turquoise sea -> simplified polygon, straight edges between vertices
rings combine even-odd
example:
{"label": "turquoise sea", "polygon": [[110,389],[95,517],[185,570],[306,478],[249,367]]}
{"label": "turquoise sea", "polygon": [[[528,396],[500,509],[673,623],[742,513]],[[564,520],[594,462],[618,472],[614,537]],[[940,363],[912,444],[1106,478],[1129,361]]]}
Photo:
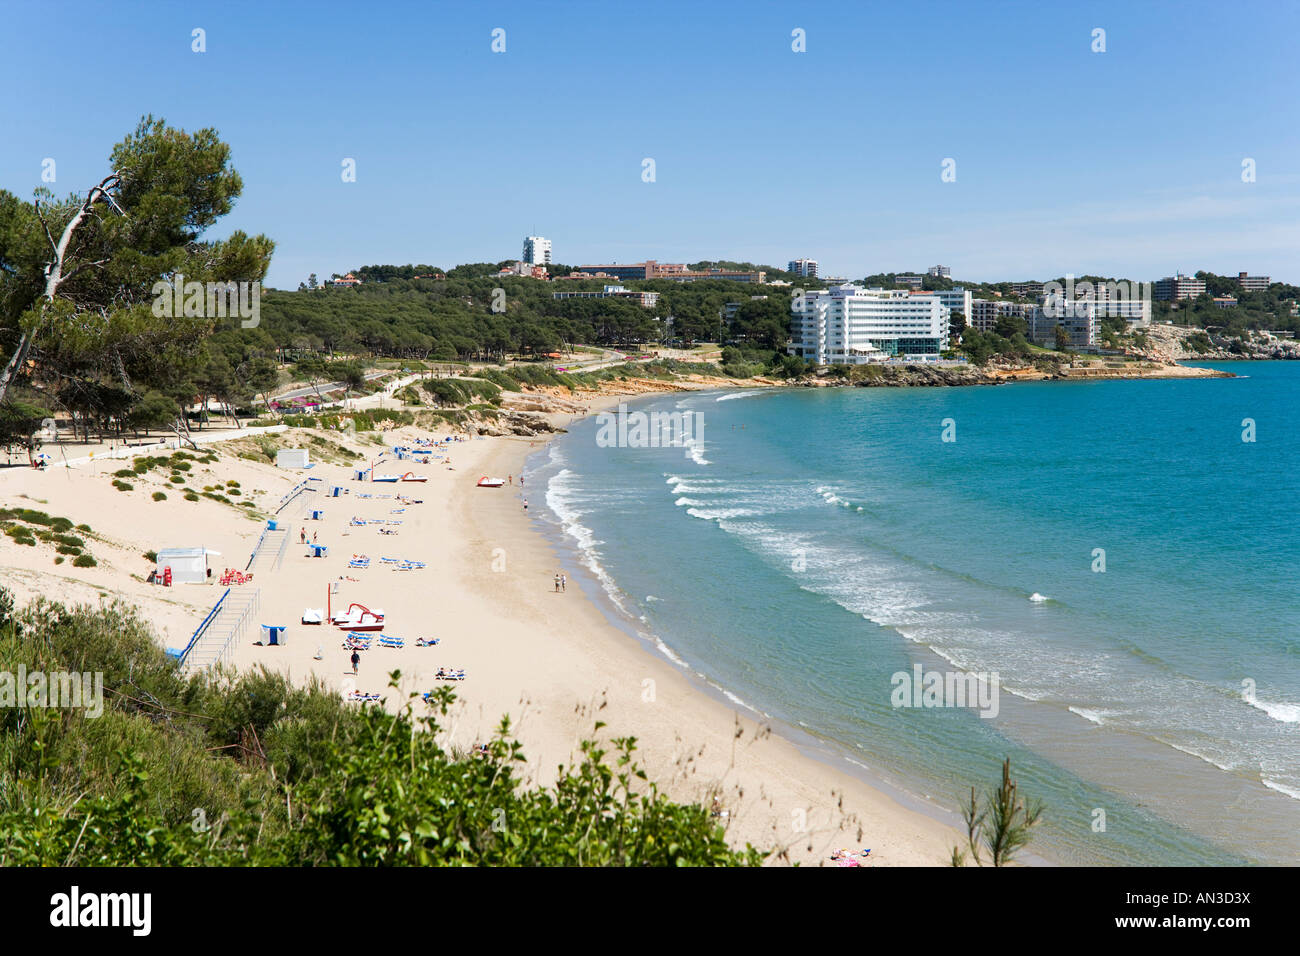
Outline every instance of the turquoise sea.
{"label": "turquoise sea", "polygon": [[[1044,800],[1047,814],[1031,849],[1050,862],[1092,864],[1297,863],[1300,859],[1300,541],[1294,517],[1300,486],[1300,363],[1214,363],[1240,376],[1233,379],[1051,383],[936,389],[830,388],[672,394],[633,402],[630,412],[690,412],[704,432],[693,447],[606,447],[594,418],[579,423],[529,462],[529,485],[546,487],[541,514],[575,574],[615,620],[713,689],[769,718],[810,751],[872,779],[953,809],[970,786],[987,787],[1008,755],[1023,792]],[[894,675],[919,665],[926,671],[997,674],[999,707],[991,718],[970,707],[896,707]]]}

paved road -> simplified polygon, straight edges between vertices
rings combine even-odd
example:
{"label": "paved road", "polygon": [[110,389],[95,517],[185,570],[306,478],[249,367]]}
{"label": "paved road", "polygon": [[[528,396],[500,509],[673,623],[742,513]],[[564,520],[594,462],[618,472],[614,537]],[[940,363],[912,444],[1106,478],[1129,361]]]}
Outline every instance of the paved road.
{"label": "paved road", "polygon": [[[281,393],[272,396],[272,400],[283,402],[302,397],[317,397],[318,391],[322,394],[333,390],[346,388],[346,382],[323,383],[317,387],[310,386],[295,389]],[[365,374],[365,379],[369,381],[392,372],[392,369],[373,369]]]}

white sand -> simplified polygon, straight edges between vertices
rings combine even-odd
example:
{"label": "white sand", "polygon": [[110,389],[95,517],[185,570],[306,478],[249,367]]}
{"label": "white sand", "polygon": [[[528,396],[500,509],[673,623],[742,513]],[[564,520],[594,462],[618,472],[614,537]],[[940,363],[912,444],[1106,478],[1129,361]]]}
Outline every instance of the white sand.
{"label": "white sand", "polygon": [[[364,651],[356,688],[399,700],[410,690],[430,690],[438,666],[465,667],[468,678],[452,685],[459,698],[450,738],[464,747],[488,739],[506,712],[525,747],[530,778],[547,783],[601,720],[600,739],[634,734],[641,762],[662,790],[674,798],[708,803],[718,795],[732,842],[788,851],[784,858],[810,865],[827,861],[833,847],[872,848],[872,865],[940,865],[958,841],[956,830],[900,804],[857,778],[816,759],[707,694],[675,667],[608,622],[571,579],[566,594],[553,593],[558,557],[522,510],[517,488],[475,488],[479,474],[519,476],[524,458],[542,443],[518,438],[484,438],[451,445],[452,468],[389,460],[376,469],[379,475],[416,471],[427,483],[363,483],[350,480],[351,467],[323,464],[299,474],[223,454],[215,466],[195,465],[191,487],[233,479],[268,511],[302,477],[313,476],[351,491],[340,499],[314,495],[304,505],[326,509],[324,521],[303,522],[296,502],[281,516],[317,535],[330,556],[313,560],[294,542],[280,571],[259,573],[262,624],[288,624],[288,645],[257,647],[254,629],[234,652],[237,667],[266,663],[300,681],[313,674],[342,689],[350,687],[351,668],[337,628],[300,626],[303,608],[325,608],[329,582],[341,582],[334,609],[355,601],[386,612],[385,633],[406,639],[406,648]],[[90,570],[54,565],[51,546],[22,547],[0,538],[0,576],[22,601],[38,593],[69,603],[116,595],[141,607],[168,646],[181,647],[220,593],[216,586],[155,587],[142,582],[150,567],[143,550],[200,544],[224,552],[217,565],[243,568],[263,526],[220,502],[186,502],[172,489],[163,503],[149,499],[167,473],[164,468],[123,494],[89,467],[38,473],[23,468],[0,473],[4,505],[32,507],[88,524],[104,539],[88,541],[101,566]],[[380,535],[377,526],[349,527],[351,516],[402,522],[396,535]],[[425,561],[423,570],[397,571],[379,561],[383,555]],[[427,431],[404,429],[386,436],[386,444],[405,443]],[[354,552],[371,555],[369,570],[350,570],[346,564]],[[389,692],[387,674],[397,668],[404,674],[402,695]],[[377,496],[401,494],[424,500],[398,514],[398,501]],[[416,648],[416,637],[439,637],[438,647]],[[532,508],[541,507],[540,489],[527,488]],[[351,446],[372,455],[377,447],[354,441]],[[603,408],[620,400],[607,396],[590,405]]]}

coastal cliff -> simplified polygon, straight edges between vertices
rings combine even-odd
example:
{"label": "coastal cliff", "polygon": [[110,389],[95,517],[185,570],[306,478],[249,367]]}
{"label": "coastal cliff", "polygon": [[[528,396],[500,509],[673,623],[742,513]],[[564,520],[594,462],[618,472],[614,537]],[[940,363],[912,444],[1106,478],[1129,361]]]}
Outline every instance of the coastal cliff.
{"label": "coastal cliff", "polygon": [[1281,338],[1266,331],[1247,332],[1242,336],[1226,336],[1215,331],[1195,327],[1153,324],[1143,330],[1142,344],[1131,350],[1133,354],[1157,362],[1228,360],[1300,360],[1300,342]]}

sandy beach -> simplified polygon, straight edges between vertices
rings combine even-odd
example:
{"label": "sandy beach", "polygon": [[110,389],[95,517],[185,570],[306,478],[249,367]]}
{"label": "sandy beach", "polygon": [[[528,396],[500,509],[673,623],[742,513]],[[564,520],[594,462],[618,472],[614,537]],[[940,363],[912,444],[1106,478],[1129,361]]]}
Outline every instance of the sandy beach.
{"label": "sandy beach", "polygon": [[[525,459],[544,445],[544,438],[480,437],[449,443],[445,460],[422,465],[386,457],[374,471],[379,477],[413,471],[426,482],[355,482],[351,464],[321,462],[305,472],[281,471],[269,463],[236,457],[224,443],[216,463],[193,466],[189,487],[237,486],[265,515],[303,477],[318,478],[319,493],[298,497],[278,517],[291,526],[291,541],[279,570],[261,561],[251,586],[261,591],[257,623],[288,626],[286,646],[259,646],[255,628],[236,646],[233,661],[240,669],[263,664],[302,682],[313,675],[342,690],[380,693],[394,707],[411,691],[431,690],[439,667],[465,668],[466,679],[452,684],[459,699],[447,732],[453,744],[468,747],[490,738],[505,713],[526,750],[528,780],[550,782],[559,766],[575,759],[581,739],[636,736],[640,762],[665,794],[718,808],[731,842],[777,851],[773,863],[827,864],[833,848],[872,849],[871,865],[943,865],[960,835],[936,817],[905,806],[866,782],[812,756],[703,689],[700,683],[611,623],[571,576],[562,594],[553,589],[561,559],[522,503],[540,509],[542,488],[517,487]],[[26,468],[0,472],[6,507],[35,507],[94,528],[87,547],[100,563],[95,569],[53,565],[53,551],[0,540],[0,569],[21,603],[38,594],[69,602],[121,598],[141,608],[168,647],[181,648],[223,589],[213,584],[164,588],[146,583],[148,549],[200,545],[223,552],[213,565],[243,569],[264,525],[232,505],[210,500],[187,502],[171,487],[166,501],[151,500],[167,468],[136,480],[130,493],[114,489],[109,472],[117,463],[37,472]],[[402,649],[374,647],[362,653],[356,679],[337,628],[299,624],[304,608],[327,608],[337,612],[354,602],[385,611],[384,633],[405,639]],[[330,441],[372,458],[381,450],[367,436],[330,436]],[[432,437],[428,430],[405,428],[382,435],[386,447]],[[515,482],[499,489],[475,487],[479,475],[512,476]],[[301,542],[302,531],[330,549],[326,557],[310,557]],[[614,405],[625,397],[605,395],[586,400],[589,412]],[[293,430],[280,437],[304,446],[316,432]],[[384,557],[424,562],[424,568],[399,570]],[[392,670],[403,672],[400,693],[386,687]],[[369,555],[369,568],[349,568],[353,554]],[[416,638],[436,638],[436,647],[415,647]],[[346,490],[339,498],[325,496],[331,484]],[[314,508],[324,511],[320,520],[304,520]]]}

